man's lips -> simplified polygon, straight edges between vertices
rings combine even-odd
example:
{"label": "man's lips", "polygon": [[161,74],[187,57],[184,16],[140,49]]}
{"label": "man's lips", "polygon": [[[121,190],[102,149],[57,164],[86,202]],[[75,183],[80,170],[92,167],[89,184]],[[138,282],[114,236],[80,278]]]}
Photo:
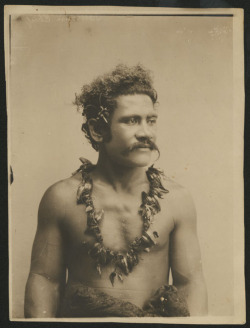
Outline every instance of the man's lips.
{"label": "man's lips", "polygon": [[133,149],[133,150],[142,149],[147,149],[152,150],[152,147],[149,145],[140,145],[142,146],[138,146]]}

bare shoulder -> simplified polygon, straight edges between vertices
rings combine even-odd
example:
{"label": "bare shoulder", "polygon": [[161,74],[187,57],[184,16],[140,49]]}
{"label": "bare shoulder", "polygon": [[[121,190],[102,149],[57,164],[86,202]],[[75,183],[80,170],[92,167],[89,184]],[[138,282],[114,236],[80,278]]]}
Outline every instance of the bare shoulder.
{"label": "bare shoulder", "polygon": [[181,199],[189,201],[191,200],[191,195],[189,191],[183,186],[178,183],[172,179],[168,177],[165,177],[163,181],[164,186],[169,192],[169,196],[175,200],[179,200]]}
{"label": "bare shoulder", "polygon": [[173,210],[173,215],[175,223],[181,222],[182,221],[191,222],[195,223],[196,219],[196,211],[193,199],[191,194],[189,190],[183,186],[171,179],[167,177],[164,180],[164,184],[165,188],[169,191],[166,198],[167,203],[166,205],[171,207],[172,212]]}
{"label": "bare shoulder", "polygon": [[64,217],[66,210],[73,205],[76,201],[76,195],[77,189],[81,180],[79,174],[75,174],[74,176],[61,180],[50,186],[45,192],[41,200],[39,207],[39,217],[44,217],[42,216],[50,217],[54,219],[59,219]]}

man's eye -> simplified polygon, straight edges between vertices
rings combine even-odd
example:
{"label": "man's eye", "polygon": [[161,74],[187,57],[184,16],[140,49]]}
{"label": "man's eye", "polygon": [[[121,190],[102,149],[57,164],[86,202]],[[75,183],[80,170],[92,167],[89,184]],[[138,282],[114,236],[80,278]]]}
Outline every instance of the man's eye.
{"label": "man's eye", "polygon": [[133,118],[129,118],[126,122],[126,123],[131,125],[136,124],[137,124],[139,120],[138,119],[138,118],[131,117]]}
{"label": "man's eye", "polygon": [[148,122],[149,125],[153,125],[156,124],[157,121],[156,118],[151,118],[153,119],[149,119]]}

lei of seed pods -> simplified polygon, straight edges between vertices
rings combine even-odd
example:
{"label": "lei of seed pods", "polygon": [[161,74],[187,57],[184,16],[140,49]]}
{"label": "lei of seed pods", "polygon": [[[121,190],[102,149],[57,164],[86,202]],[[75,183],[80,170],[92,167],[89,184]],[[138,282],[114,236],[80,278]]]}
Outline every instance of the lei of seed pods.
{"label": "lei of seed pods", "polygon": [[168,193],[168,190],[164,188],[161,182],[162,171],[151,166],[146,173],[150,184],[149,193],[142,192],[142,203],[138,212],[141,216],[143,221],[143,229],[141,237],[136,237],[134,241],[129,245],[126,255],[122,255],[122,254],[105,247],[103,243],[103,239],[100,228],[100,223],[104,216],[104,211],[102,210],[98,212],[95,209],[91,195],[93,186],[91,178],[88,173],[95,167],[90,161],[81,158],[83,165],[77,170],[82,172],[82,182],[77,191],[77,200],[79,204],[85,204],[87,217],[87,228],[85,233],[94,236],[96,241],[93,246],[83,241],[83,246],[88,248],[89,255],[95,260],[97,272],[101,275],[101,267],[113,263],[114,268],[109,277],[112,285],[114,286],[114,282],[117,277],[122,283],[123,279],[123,275],[128,275],[139,262],[139,254],[144,251],[149,252],[151,247],[155,245],[156,243],[155,239],[159,237],[158,233],[152,230],[150,226],[153,222],[154,215],[158,213],[161,210],[158,198],[163,198],[163,194]]}

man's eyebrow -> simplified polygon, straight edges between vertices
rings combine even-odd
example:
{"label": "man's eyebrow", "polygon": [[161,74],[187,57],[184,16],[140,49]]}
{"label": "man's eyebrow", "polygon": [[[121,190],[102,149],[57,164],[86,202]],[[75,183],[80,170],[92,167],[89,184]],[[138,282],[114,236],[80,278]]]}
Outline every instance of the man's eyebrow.
{"label": "man's eyebrow", "polygon": [[[136,114],[132,114],[130,115],[124,115],[119,118],[119,121],[128,120],[132,118],[139,119],[143,118],[141,116],[141,115]],[[157,118],[158,116],[158,114],[157,113],[153,113],[148,115],[147,114],[147,118]]]}
{"label": "man's eyebrow", "polygon": [[124,115],[120,117],[120,120],[134,118],[139,118],[142,116],[135,114],[136,115],[130,114],[132,115]]}
{"label": "man's eyebrow", "polygon": [[158,116],[158,114],[156,113],[152,114],[150,114],[146,117],[157,118]]}

